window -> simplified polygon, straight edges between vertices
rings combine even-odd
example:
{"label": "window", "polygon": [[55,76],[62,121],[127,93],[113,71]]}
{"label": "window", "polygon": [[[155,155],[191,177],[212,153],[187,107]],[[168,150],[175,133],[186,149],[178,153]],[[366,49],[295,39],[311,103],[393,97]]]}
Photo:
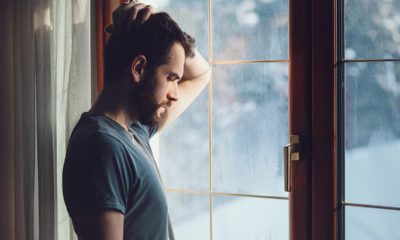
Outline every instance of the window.
{"label": "window", "polygon": [[[290,229],[291,239],[298,240],[321,239],[335,239],[337,231],[335,214],[338,209],[336,198],[336,164],[335,146],[343,146],[340,141],[336,142],[336,122],[342,115],[336,116],[335,88],[336,72],[344,74],[345,61],[335,62],[335,19],[340,23],[345,19],[336,14],[335,4],[341,0],[316,1],[306,0],[193,0],[189,1],[153,0],[145,2],[168,12],[190,33],[196,37],[198,50],[212,62],[213,72],[212,82],[208,88],[178,120],[154,139],[153,150],[160,162],[164,182],[168,189],[169,204],[177,238],[181,239],[288,239]],[[291,166],[292,191],[289,195],[283,191],[282,147],[288,143],[288,134],[300,135],[301,158]],[[273,214],[276,209],[281,213]]]}
{"label": "window", "polygon": [[400,161],[397,153],[400,148],[400,73],[400,5],[400,1],[370,0],[345,0],[339,2],[339,49],[339,79],[341,87],[339,93],[339,120],[341,124],[339,152],[341,182],[340,197],[342,208],[341,239],[400,239],[400,232],[398,225],[400,218],[400,195],[398,191],[398,174],[400,170]]}
{"label": "window", "polygon": [[157,137],[153,145],[160,162],[161,171],[168,191],[168,197],[171,215],[177,239],[289,239],[289,196],[283,189],[283,155],[282,148],[288,140],[288,1],[223,0],[203,1],[194,0],[164,1],[146,2],[170,13],[180,24],[184,30],[196,37],[197,47],[202,54],[211,61],[213,69],[212,82],[209,86],[187,111],[172,125]]}

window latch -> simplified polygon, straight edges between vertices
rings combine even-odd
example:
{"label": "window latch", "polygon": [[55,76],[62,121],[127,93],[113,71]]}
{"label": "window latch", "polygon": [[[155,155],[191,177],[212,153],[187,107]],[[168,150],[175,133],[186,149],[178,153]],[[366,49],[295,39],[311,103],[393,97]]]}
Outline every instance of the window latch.
{"label": "window latch", "polygon": [[300,159],[299,135],[290,135],[289,138],[289,144],[285,146],[284,147],[284,188],[286,192],[291,192],[291,162],[294,161],[299,161]]}

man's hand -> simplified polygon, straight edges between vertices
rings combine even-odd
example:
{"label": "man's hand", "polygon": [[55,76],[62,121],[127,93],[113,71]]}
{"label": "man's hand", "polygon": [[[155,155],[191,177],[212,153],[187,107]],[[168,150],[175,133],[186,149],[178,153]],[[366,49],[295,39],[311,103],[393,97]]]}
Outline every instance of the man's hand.
{"label": "man's hand", "polygon": [[123,3],[113,12],[112,16],[113,20],[113,25],[106,27],[106,32],[113,33],[126,32],[130,30],[134,24],[143,24],[149,19],[151,15],[156,13],[159,11],[151,5],[142,4],[144,3],[130,2],[132,3]]}

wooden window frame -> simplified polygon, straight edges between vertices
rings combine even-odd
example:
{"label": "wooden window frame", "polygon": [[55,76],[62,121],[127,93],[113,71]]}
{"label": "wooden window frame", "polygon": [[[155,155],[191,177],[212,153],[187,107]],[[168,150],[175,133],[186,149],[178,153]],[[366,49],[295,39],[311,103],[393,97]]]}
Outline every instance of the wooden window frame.
{"label": "wooden window frame", "polygon": [[311,102],[312,98],[311,87],[312,70],[311,65],[312,54],[311,37],[311,0],[289,0],[289,84],[289,135],[300,135],[300,161],[293,162],[291,175],[292,181],[292,190],[289,195],[290,209],[290,240],[307,240],[311,239],[311,187],[311,162],[312,158],[311,145],[312,140],[311,135]]}
{"label": "wooden window frame", "polygon": [[312,67],[313,71],[312,82],[312,109],[313,114],[312,119],[313,156],[312,165],[312,226],[313,232],[312,239],[321,239],[333,240],[338,238],[337,223],[337,215],[338,203],[337,186],[338,180],[337,175],[338,171],[337,164],[337,103],[336,93],[337,91],[337,77],[336,70],[337,56],[336,52],[337,40],[336,24],[337,14],[336,8],[337,4],[336,0],[329,0],[323,1],[313,0],[312,7]]}
{"label": "wooden window frame", "polygon": [[104,76],[103,71],[104,73],[103,51],[105,44],[108,39],[109,35],[103,30],[112,23],[112,14],[113,10],[117,8],[121,3],[127,1],[121,0],[100,0],[95,2],[96,16],[95,15],[96,23],[96,35],[97,69],[97,74],[98,78],[97,83],[97,93],[99,94],[103,88],[104,80]]}
{"label": "wooden window frame", "polygon": [[337,0],[289,0],[289,52],[290,66],[289,70],[290,80],[290,134],[300,135],[301,139],[302,160],[294,163],[292,169],[293,189],[290,195],[290,240],[334,240],[339,238],[337,232],[341,231],[338,227],[338,203],[337,150],[336,77],[336,14]]}

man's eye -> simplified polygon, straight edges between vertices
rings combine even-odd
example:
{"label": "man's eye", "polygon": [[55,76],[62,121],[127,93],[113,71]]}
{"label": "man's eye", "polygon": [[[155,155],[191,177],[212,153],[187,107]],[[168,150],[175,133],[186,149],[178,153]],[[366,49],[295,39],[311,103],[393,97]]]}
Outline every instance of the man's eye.
{"label": "man's eye", "polygon": [[178,78],[174,76],[171,76],[167,78],[169,80],[167,81],[171,81],[180,80]]}

